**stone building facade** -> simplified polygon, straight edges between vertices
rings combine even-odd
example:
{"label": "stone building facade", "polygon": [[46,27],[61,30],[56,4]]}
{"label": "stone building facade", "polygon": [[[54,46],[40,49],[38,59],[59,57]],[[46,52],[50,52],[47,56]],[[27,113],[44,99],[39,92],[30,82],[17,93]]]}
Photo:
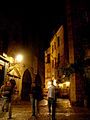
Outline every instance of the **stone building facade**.
{"label": "stone building facade", "polygon": [[[40,67],[39,63],[40,59],[38,58],[39,50],[38,44],[35,44],[33,40],[33,38],[30,34],[29,32],[26,36],[26,34],[22,32],[22,19],[20,22],[19,20],[17,21],[12,20],[11,24],[10,21],[6,19],[8,18],[0,17],[3,19],[0,19],[0,20],[2,24],[0,24],[0,55],[6,59],[7,59],[8,63],[8,68],[6,71],[5,64],[3,66],[3,77],[4,77],[1,83],[1,86],[6,78],[7,77],[9,79],[15,79],[17,87],[19,97],[23,100],[29,100],[29,94],[31,89],[31,85],[35,80],[35,78],[38,72],[39,76],[43,79],[39,79],[42,80],[38,82],[40,82],[40,84],[44,82],[44,73],[42,71],[43,68],[40,69]],[[23,56],[23,61],[21,63],[17,63],[15,60],[15,56],[18,54],[22,54]],[[10,58],[12,58],[12,63],[10,62]],[[8,56],[3,56],[3,54],[4,53]],[[7,27],[8,26],[10,27]],[[41,70],[38,70],[39,69]],[[4,74],[5,73],[7,74]]]}
{"label": "stone building facade", "polygon": [[62,77],[62,73],[60,71],[60,67],[64,66],[65,59],[64,52],[64,28],[62,24],[60,27],[56,32],[50,42],[50,46],[45,52],[45,86],[47,90],[49,80],[57,80],[57,81]]}

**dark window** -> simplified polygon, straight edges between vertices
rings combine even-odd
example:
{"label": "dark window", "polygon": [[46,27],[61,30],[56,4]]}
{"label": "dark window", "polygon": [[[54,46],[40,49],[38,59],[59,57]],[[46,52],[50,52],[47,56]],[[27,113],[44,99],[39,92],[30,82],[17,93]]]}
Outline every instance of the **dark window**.
{"label": "dark window", "polygon": [[60,53],[58,53],[58,66],[60,62]]}
{"label": "dark window", "polygon": [[60,37],[57,37],[58,42],[58,46],[60,46]]}
{"label": "dark window", "polygon": [[59,69],[57,74],[58,74],[59,77]]}
{"label": "dark window", "polygon": [[55,69],[56,67],[56,57],[55,59]]}
{"label": "dark window", "polygon": [[50,54],[48,54],[47,57],[47,63],[50,63]]}

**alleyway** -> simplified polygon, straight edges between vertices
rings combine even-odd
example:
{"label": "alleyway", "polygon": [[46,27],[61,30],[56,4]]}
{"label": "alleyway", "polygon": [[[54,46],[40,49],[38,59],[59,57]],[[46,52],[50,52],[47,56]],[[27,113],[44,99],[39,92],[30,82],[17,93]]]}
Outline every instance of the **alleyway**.
{"label": "alleyway", "polygon": [[[84,108],[76,107],[72,108],[68,99],[58,99],[57,102],[56,116],[56,120],[90,120],[90,110],[86,109],[88,108]],[[12,120],[33,120],[33,118],[31,116],[31,107],[29,102],[20,102],[19,104],[15,105],[13,105],[12,114],[12,118],[13,116]],[[46,100],[42,100],[40,104],[40,116],[37,117],[36,120],[50,120],[49,116],[48,115],[47,102]],[[8,117],[8,113],[4,112],[4,114],[1,110],[1,101],[0,104],[0,120],[7,120]]]}

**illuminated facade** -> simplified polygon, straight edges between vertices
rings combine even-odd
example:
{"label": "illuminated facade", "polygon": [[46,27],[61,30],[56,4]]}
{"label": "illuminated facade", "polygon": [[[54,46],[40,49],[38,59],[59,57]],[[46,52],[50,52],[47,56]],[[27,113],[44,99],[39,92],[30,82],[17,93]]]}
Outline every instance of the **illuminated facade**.
{"label": "illuminated facade", "polygon": [[58,69],[64,65],[64,58],[65,60],[64,51],[64,29],[63,25],[61,25],[57,32],[56,32],[50,42],[50,46],[45,52],[45,88],[49,87],[48,86],[49,79],[50,80],[56,80],[58,81],[62,75],[59,71],[61,71]]}
{"label": "illuminated facade", "polygon": [[[19,97],[24,100],[30,100],[29,95],[31,89],[31,85],[35,80],[35,78],[37,74],[38,71],[41,78],[42,75],[42,79],[40,80],[44,81],[44,75],[40,68],[38,67],[39,65],[40,59],[38,58],[39,50],[38,44],[35,44],[34,40],[33,42],[33,38],[29,32],[28,35],[26,35],[24,30],[24,28],[22,32],[22,22],[20,21],[13,23],[11,23],[7,22],[7,19],[3,17],[2,16],[0,20],[2,24],[0,24],[0,55],[5,59],[7,59],[3,56],[3,52],[4,54],[5,52],[10,59],[11,56],[14,60],[13,63],[8,64],[8,70],[6,70],[5,62],[3,60],[3,63],[0,63],[0,78],[2,78],[2,80],[0,80],[0,84],[1,86],[6,78],[12,79],[11,78],[15,80],[17,85],[17,88],[19,93]],[[24,56],[23,61],[21,63],[17,63],[15,60],[15,56],[20,53]],[[11,61],[8,59],[9,63]],[[38,70],[39,68],[40,70],[40,71]],[[8,28],[6,27],[9,26]],[[42,69],[44,69],[43,67]]]}
{"label": "illuminated facade", "polygon": [[50,48],[48,48],[45,52],[45,88],[49,87],[48,86],[48,81],[51,80],[51,69],[50,56]]}

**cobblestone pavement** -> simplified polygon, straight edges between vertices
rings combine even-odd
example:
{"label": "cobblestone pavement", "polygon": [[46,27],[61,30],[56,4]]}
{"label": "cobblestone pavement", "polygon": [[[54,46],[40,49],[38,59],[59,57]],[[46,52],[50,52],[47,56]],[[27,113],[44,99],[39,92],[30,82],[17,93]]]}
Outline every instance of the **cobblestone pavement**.
{"label": "cobblestone pavement", "polygon": [[[74,107],[73,109],[71,106],[69,100],[63,99],[58,99],[57,102],[56,116],[56,120],[90,120],[90,110],[86,108]],[[31,107],[30,102],[20,102],[19,104],[15,104],[11,107],[13,107],[12,110],[12,119],[10,120],[51,120],[51,117],[49,116],[48,115],[47,101],[46,100],[42,100],[44,101],[41,101],[40,106],[40,115],[35,118],[31,117]],[[8,112],[6,113],[7,112],[2,112],[0,107],[0,120],[7,120],[8,116]]]}

